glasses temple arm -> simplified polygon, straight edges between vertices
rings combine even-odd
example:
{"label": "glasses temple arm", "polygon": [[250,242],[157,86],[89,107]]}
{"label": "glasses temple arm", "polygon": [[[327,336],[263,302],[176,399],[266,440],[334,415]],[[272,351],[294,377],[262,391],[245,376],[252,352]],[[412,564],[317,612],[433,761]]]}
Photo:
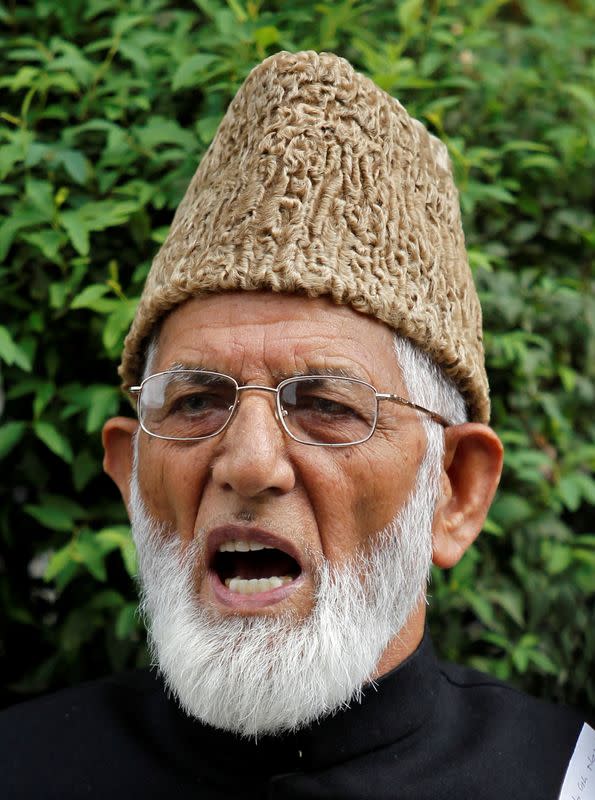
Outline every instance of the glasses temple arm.
{"label": "glasses temple arm", "polygon": [[377,393],[377,398],[380,400],[388,400],[407,407],[425,414],[443,427],[450,427],[451,423],[445,418],[438,414],[415,403],[397,395]]}

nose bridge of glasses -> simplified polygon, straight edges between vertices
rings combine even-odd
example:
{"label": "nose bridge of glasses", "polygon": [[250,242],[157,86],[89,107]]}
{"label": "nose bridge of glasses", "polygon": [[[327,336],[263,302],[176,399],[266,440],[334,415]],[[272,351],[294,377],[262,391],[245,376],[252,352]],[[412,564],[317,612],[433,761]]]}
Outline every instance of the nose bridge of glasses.
{"label": "nose bridge of glasses", "polygon": [[[237,387],[237,395],[236,412],[239,404],[242,393],[249,391],[263,391],[275,395],[274,411],[276,419],[282,422],[279,415],[280,407],[278,400],[279,395],[278,388],[253,384],[248,384]],[[281,409],[281,414],[284,416],[288,413]]]}
{"label": "nose bridge of glasses", "polygon": [[247,384],[247,385],[238,386],[237,391],[239,396],[239,394],[248,390],[255,391],[263,391],[275,394],[276,395],[278,391],[277,388],[258,385]]}

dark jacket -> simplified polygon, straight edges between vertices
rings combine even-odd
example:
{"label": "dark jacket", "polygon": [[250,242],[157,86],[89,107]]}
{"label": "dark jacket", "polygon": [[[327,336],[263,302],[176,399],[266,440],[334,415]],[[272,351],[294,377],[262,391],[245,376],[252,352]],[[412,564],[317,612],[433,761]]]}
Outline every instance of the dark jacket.
{"label": "dark jacket", "polygon": [[206,799],[244,800],[310,798],[346,800],[353,798],[416,800],[556,800],[583,721],[579,714],[532,698],[485,675],[466,668],[438,663],[428,635],[409,659],[366,691],[363,700],[297,734],[262,738],[256,744],[213,729],[186,717],[166,694],[160,680],[148,672],[136,672],[91,683],[12,708],[0,715],[0,797],[5,800],[66,800],[88,798],[95,800]]}

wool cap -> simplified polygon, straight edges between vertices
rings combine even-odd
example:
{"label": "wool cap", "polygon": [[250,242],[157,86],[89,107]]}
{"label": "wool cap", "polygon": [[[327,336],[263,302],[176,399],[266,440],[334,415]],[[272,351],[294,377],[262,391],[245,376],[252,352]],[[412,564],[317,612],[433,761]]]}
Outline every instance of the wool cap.
{"label": "wool cap", "polygon": [[265,60],[251,72],[232,101],[175,214],[169,235],[154,259],[125,346],[119,371],[126,388],[139,382],[148,336],[165,314],[189,298],[222,291],[260,290],[328,297],[359,312],[378,318],[422,349],[451,377],[465,398],[470,420],[489,421],[489,393],[483,355],[481,309],[467,260],[458,198],[446,147],[396,101],[343,59],[329,53],[281,52]]}

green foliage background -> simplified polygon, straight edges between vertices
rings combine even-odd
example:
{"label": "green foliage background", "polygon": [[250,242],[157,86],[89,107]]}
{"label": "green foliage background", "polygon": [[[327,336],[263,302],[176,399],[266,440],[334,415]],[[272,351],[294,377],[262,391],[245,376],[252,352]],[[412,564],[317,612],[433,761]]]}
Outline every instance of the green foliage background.
{"label": "green foliage background", "polygon": [[507,446],[506,472],[483,536],[455,570],[433,576],[430,620],[440,655],[484,668],[534,693],[586,707],[595,705],[595,536],[591,506],[595,500],[594,333],[592,186],[595,161],[595,8],[589,0],[475,0],[343,2],[228,0],[36,0],[0,4],[0,272],[1,280],[0,365],[2,370],[0,543],[1,646],[6,668],[3,699],[8,703],[25,695],[145,662],[144,638],[135,610],[134,561],[125,514],[114,487],[101,472],[100,429],[107,416],[130,410],[119,392],[115,367],[152,256],[164,237],[173,212],[231,97],[254,64],[279,49],[333,50],[348,58],[447,142],[459,182],[470,258],[484,307],[488,364],[494,401],[493,423]]}

